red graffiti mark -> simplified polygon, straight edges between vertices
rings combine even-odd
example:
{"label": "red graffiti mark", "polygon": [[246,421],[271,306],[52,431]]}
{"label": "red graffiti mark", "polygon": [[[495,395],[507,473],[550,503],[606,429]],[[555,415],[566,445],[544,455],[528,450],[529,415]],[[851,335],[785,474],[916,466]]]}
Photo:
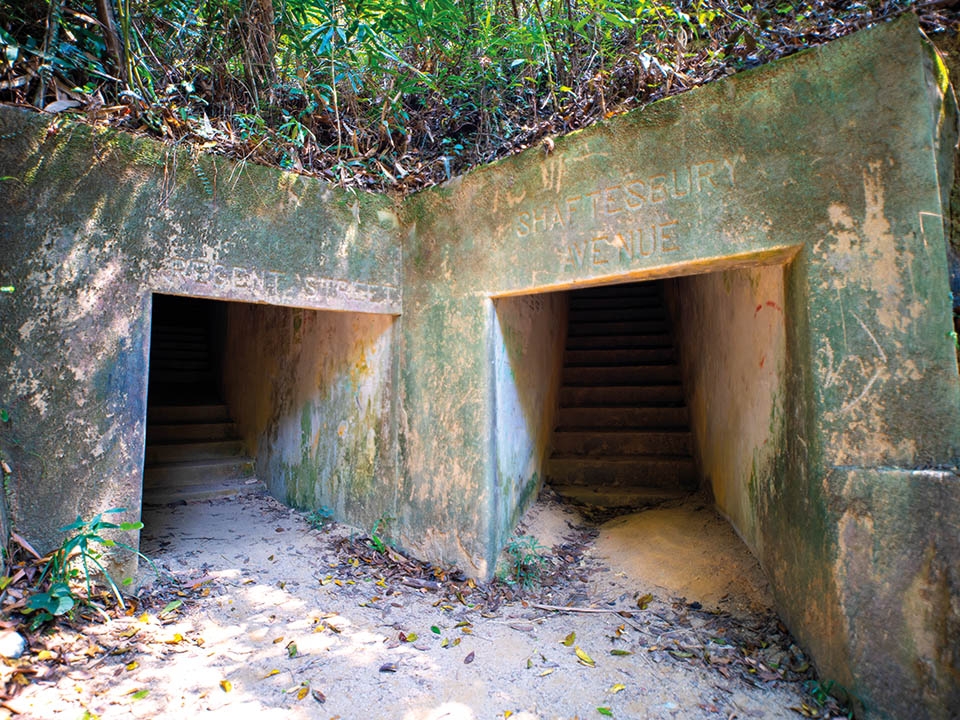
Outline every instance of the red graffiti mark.
{"label": "red graffiti mark", "polygon": [[[772,301],[766,301],[765,306],[773,308],[782,314],[782,308],[776,303]],[[764,304],[758,304],[755,310],[755,318],[760,311],[764,307]]]}
{"label": "red graffiti mark", "polygon": [[765,356],[766,355],[762,356],[760,363],[760,368],[763,368],[765,360]]}

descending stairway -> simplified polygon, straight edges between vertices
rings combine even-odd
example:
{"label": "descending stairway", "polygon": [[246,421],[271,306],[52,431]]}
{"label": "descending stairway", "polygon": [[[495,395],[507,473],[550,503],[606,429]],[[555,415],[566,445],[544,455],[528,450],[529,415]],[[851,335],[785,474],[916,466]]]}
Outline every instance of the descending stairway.
{"label": "descending stairway", "polygon": [[198,500],[237,494],[245,479],[253,475],[253,461],[244,455],[244,449],[227,407],[220,399],[212,366],[208,330],[205,324],[158,324],[155,315],[151,344],[150,375],[143,491],[145,504],[160,504],[186,500]]}
{"label": "descending stairway", "polygon": [[572,292],[558,426],[553,435],[553,454],[548,460],[546,478],[557,492],[578,501],[606,507],[642,505],[683,496],[695,489],[697,480],[691,449],[691,435],[669,323],[662,295],[662,283],[649,283],[599,288]]}

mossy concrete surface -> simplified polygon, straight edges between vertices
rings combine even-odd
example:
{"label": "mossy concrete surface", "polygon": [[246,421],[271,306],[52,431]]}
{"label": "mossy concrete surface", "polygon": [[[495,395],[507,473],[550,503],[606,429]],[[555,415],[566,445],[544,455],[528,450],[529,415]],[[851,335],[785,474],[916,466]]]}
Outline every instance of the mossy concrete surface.
{"label": "mossy concrete surface", "polygon": [[[393,204],[388,198],[339,192],[318,181],[174,150],[156,142],[0,109],[0,175],[12,176],[0,201],[1,283],[17,290],[1,297],[0,386],[12,419],[0,431],[3,452],[15,469],[9,487],[13,527],[45,550],[58,540],[55,528],[82,514],[117,506],[139,512],[151,292],[166,292],[282,306],[230,309],[235,345],[225,381],[261,477],[276,496],[301,508],[324,503],[339,517],[367,525],[390,516],[388,537],[422,557],[488,577],[518,517],[539,490],[557,398],[567,289],[672,277],[672,304],[684,348],[711,331],[702,362],[684,365],[701,469],[721,508],[765,568],[785,622],[814,657],[823,677],[848,690],[864,717],[948,718],[958,705],[960,588],[956,547],[960,481],[952,471],[960,455],[960,401],[944,226],[952,168],[955,112],[939,60],[923,42],[910,16],[561,137],[551,153],[535,148]],[[735,394],[718,396],[707,384],[730,380]]]}
{"label": "mossy concrete surface", "polygon": [[[828,678],[862,699],[866,714],[878,717],[949,717],[943,687],[930,690],[930,675],[920,658],[891,660],[882,672],[853,653],[855,642],[848,634],[852,614],[879,633],[903,611],[889,592],[869,607],[851,607],[836,571],[842,551],[837,504],[843,473],[956,463],[960,449],[960,393],[951,324],[941,181],[949,147],[948,100],[911,17],[666,100],[558,140],[551,154],[539,148],[472,172],[407,200],[401,222],[410,228],[404,247],[404,314],[401,325],[405,425],[401,431],[406,492],[435,499],[430,508],[411,506],[411,520],[437,511],[452,520],[443,557],[486,572],[506,539],[503,518],[490,516],[503,481],[521,475],[523,466],[505,467],[493,433],[502,420],[486,355],[492,338],[495,358],[505,353],[506,337],[491,330],[490,298],[718,271],[729,277],[735,267],[779,266],[781,280],[734,292],[731,324],[742,332],[763,313],[783,313],[782,323],[769,328],[772,368],[754,370],[771,376],[750,391],[763,394],[738,420],[759,442],[743,437],[741,450],[713,447],[711,472],[722,507],[768,571],[782,615]],[[914,543],[900,550],[900,569],[917,578],[928,574],[928,548],[949,547],[944,531],[905,507],[898,518],[916,533]],[[916,633],[936,635],[941,646],[957,647],[938,624],[918,620],[914,628],[901,624],[900,642],[917,648]],[[930,655],[937,677],[955,689],[960,668],[955,652]],[[736,339],[715,337],[701,351],[718,359]],[[960,587],[950,580],[939,586],[952,599],[948,610],[956,616]],[[891,511],[865,500],[858,506],[866,517]],[[708,283],[683,278],[691,289]]]}
{"label": "mossy concrete surface", "polygon": [[384,198],[352,195],[314,180],[172,148],[153,141],[5,108],[0,113],[0,174],[14,178],[3,183],[0,234],[2,284],[16,288],[1,297],[0,384],[10,419],[1,429],[3,454],[14,470],[6,489],[16,529],[42,552],[61,541],[56,528],[108,508],[127,508],[126,520],[138,519],[140,511],[152,292],[161,292],[316,309],[389,314],[400,313],[398,223],[391,203]]}

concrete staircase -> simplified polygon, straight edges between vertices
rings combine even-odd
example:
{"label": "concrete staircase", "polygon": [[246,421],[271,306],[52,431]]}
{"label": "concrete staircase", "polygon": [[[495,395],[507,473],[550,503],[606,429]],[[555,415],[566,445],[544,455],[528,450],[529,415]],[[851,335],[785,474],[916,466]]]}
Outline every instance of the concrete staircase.
{"label": "concrete staircase", "polygon": [[691,448],[692,440],[661,283],[645,283],[572,292],[558,427],[553,434],[553,452],[547,463],[546,479],[560,495],[600,507],[639,506],[681,497],[696,489],[697,479]]}
{"label": "concrete staircase", "polygon": [[245,456],[243,446],[226,405],[220,401],[212,365],[207,327],[203,325],[155,325],[152,332],[147,427],[143,488],[144,504],[161,504],[226,496],[238,493],[246,479],[253,475],[253,461]]}

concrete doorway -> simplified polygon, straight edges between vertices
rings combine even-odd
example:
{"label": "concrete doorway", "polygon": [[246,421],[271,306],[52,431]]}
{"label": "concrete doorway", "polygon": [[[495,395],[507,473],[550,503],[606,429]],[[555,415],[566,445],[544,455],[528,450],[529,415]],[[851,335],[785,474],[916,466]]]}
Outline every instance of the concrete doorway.
{"label": "concrete doorway", "polygon": [[569,291],[569,312],[558,417],[544,476],[558,494],[578,502],[605,507],[634,507],[682,497],[698,487],[690,429],[672,323],[666,303],[663,280]]}
{"label": "concrete doorway", "polygon": [[249,456],[225,398],[223,371],[226,328],[226,302],[156,294],[153,298],[148,393],[147,425],[143,482],[143,503],[152,505],[225,496],[237,493],[243,481],[254,475],[253,459]]}
{"label": "concrete doorway", "polygon": [[[763,540],[752,497],[784,482],[784,409],[789,360],[785,294],[788,263],[759,263],[692,274],[494,299],[494,353],[497,486],[505,508],[516,502],[519,512],[500,515],[502,536],[508,538],[542,486],[570,509],[597,524],[607,557],[654,566],[683,546],[687,559],[697,556],[710,568],[711,544],[725,543],[736,561],[715,572],[734,583],[745,562],[737,553],[745,546],[757,556]],[[680,576],[662,585],[679,588],[686,570],[677,567]]]}
{"label": "concrete doorway", "polygon": [[393,315],[297,307],[153,294],[146,434],[143,473],[143,504],[147,506],[219,498],[266,485],[267,492],[288,505],[308,511],[323,509],[328,516],[362,525],[372,525],[381,514],[391,514],[393,466]]}

